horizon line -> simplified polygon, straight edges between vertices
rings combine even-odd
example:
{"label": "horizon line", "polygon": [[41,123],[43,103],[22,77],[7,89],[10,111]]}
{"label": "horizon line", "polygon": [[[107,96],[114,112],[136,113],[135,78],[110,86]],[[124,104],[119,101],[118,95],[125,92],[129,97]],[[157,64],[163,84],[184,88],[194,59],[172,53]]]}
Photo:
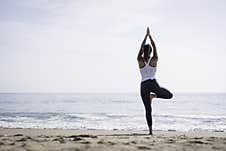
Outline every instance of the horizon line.
{"label": "horizon line", "polygon": [[[0,90],[0,94],[58,94],[56,93],[61,94],[117,94],[115,93],[122,94],[127,94],[125,93],[134,94],[138,94],[141,92],[135,92],[131,91],[125,92],[89,92],[91,91],[86,92],[82,91],[83,92],[74,92],[70,91],[66,92],[56,92],[58,91],[53,92],[49,91],[50,92],[41,92],[35,91],[31,92],[33,91],[28,92],[30,91],[24,92],[26,91],[20,92],[21,91],[14,92],[16,91],[9,92],[11,91],[1,92]],[[176,91],[172,93],[177,94],[181,94],[185,93],[190,94],[188,93],[199,94],[203,94],[201,93],[206,94],[206,93],[213,94],[222,94],[226,93],[226,92],[222,91],[210,91],[212,92],[208,91]]]}

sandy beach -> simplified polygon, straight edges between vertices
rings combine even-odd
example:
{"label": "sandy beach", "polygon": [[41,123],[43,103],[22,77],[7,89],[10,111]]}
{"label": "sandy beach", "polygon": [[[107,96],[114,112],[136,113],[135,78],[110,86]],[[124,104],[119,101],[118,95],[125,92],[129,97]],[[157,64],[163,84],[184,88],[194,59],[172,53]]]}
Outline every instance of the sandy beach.
{"label": "sandy beach", "polygon": [[187,132],[165,131],[154,131],[154,136],[147,135],[147,131],[122,131],[116,130],[112,131],[102,130],[74,130],[52,129],[0,129],[0,150],[3,151],[15,150],[16,151],[83,151],[103,151],[110,150],[108,151],[143,150],[159,150],[173,151],[177,150],[190,151],[196,150],[197,151],[209,151],[213,150],[224,151],[226,150],[226,132],[206,132],[202,131],[198,132]]}

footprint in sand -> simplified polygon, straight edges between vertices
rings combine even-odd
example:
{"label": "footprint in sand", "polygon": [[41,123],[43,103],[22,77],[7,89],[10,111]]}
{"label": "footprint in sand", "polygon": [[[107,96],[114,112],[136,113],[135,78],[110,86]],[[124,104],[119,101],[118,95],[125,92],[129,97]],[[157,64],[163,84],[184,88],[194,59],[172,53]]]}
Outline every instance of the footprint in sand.
{"label": "footprint in sand", "polygon": [[175,143],[177,141],[173,139],[169,139],[165,142],[168,143]]}
{"label": "footprint in sand", "polygon": [[85,144],[91,144],[91,142],[87,141],[82,141],[78,143]]}
{"label": "footprint in sand", "polygon": [[80,137],[84,137],[80,135],[70,135],[72,136],[67,136],[64,138],[68,138],[72,140],[73,141],[79,141],[84,140],[84,139]]}
{"label": "footprint in sand", "polygon": [[98,144],[104,144],[104,142],[105,141],[101,140],[96,143]]}
{"label": "footprint in sand", "polygon": [[132,141],[129,143],[136,144],[138,143],[134,141]]}
{"label": "footprint in sand", "polygon": [[152,149],[146,146],[137,146],[137,149],[146,150]]}
{"label": "footprint in sand", "polygon": [[203,139],[203,137],[195,137],[192,139]]}
{"label": "footprint in sand", "polygon": [[110,141],[106,142],[111,145],[115,145],[116,143]]}
{"label": "footprint in sand", "polygon": [[121,144],[125,145],[130,145],[130,143],[128,142],[125,142]]}
{"label": "footprint in sand", "polygon": [[25,137],[22,138],[15,141],[18,142],[23,142],[27,140],[27,138]]}
{"label": "footprint in sand", "polygon": [[23,136],[23,134],[14,134],[16,135],[12,135],[15,136]]}
{"label": "footprint in sand", "polygon": [[65,141],[63,137],[59,137],[52,140],[53,141],[57,141],[61,143],[65,143]]}
{"label": "footprint in sand", "polygon": [[210,143],[198,140],[192,140],[188,141],[189,143],[200,144],[208,144]]}
{"label": "footprint in sand", "polygon": [[[74,135],[74,136],[87,138],[97,138],[97,136],[92,135],[88,135],[85,134],[81,135]],[[72,134],[72,136],[73,136],[73,135]]]}

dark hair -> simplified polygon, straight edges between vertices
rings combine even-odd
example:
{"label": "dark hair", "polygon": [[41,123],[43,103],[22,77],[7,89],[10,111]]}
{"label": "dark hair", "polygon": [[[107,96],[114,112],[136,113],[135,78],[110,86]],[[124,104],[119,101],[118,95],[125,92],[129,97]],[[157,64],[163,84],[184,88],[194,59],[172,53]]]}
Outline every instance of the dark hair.
{"label": "dark hair", "polygon": [[150,44],[145,44],[144,47],[144,57],[145,61],[149,61],[148,60],[150,57],[151,51],[152,53],[152,48]]}

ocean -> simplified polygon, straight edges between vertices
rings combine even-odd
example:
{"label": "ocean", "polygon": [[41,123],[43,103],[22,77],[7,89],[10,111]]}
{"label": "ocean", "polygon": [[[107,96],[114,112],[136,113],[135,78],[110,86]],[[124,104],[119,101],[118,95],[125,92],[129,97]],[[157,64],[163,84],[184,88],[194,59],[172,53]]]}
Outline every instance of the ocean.
{"label": "ocean", "polygon": [[[74,129],[95,129],[118,130],[147,130],[144,106],[139,94],[133,93],[54,93],[0,93],[0,128],[51,128]],[[226,131],[226,94],[222,93],[176,93],[172,100],[155,99],[152,104],[153,126],[153,130],[194,131],[198,130],[211,131]]]}

